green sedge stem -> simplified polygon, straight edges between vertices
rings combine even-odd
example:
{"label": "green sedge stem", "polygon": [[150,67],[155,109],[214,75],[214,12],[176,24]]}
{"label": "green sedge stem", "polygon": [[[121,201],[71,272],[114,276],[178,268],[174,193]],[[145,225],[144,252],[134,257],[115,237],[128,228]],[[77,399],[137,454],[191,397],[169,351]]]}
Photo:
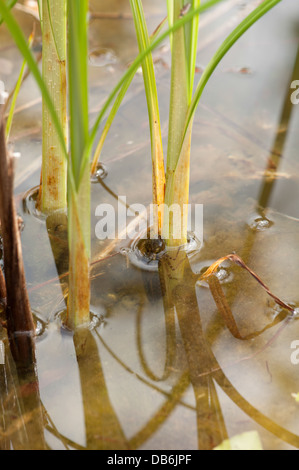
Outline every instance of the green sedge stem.
{"label": "green sedge stem", "polygon": [[89,155],[86,151],[89,137],[88,98],[88,66],[87,62],[88,52],[87,22],[88,0],[68,0],[68,66],[69,88],[70,130],[70,141],[71,145],[69,161],[70,174],[74,177],[75,189],[69,184],[68,193],[68,227],[69,249],[69,287],[68,308],[66,325],[73,330],[80,326],[87,325],[90,320],[90,283],[89,276],[91,236],[90,227],[90,178]]}
{"label": "green sedge stem", "polygon": [[[42,7],[43,21],[43,53],[42,58],[43,78],[48,90],[63,132],[65,144],[67,147],[67,118],[66,73],[66,0],[43,0]],[[60,138],[52,118],[52,113],[47,104],[47,100],[43,99],[43,151],[41,200],[41,210],[46,213],[50,213],[57,210],[66,208],[66,198],[67,170],[66,161],[63,148],[60,142]]]}

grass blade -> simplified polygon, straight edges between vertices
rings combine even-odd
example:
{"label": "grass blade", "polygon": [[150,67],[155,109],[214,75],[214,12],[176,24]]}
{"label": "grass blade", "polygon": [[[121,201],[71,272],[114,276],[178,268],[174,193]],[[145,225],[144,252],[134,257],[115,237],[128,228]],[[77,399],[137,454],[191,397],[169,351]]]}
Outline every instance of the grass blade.
{"label": "grass blade", "polygon": [[230,34],[217,51],[209,63],[204,72],[198,85],[187,115],[183,137],[181,144],[181,149],[183,146],[183,141],[188,133],[188,129],[191,124],[196,110],[203,92],[210,78],[220,62],[241,36],[246,33],[249,28],[253,25],[270,10],[283,0],[264,0],[264,2],[260,5],[240,23],[240,25]]}
{"label": "grass blade", "polygon": [[69,71],[69,87],[70,109],[70,124],[71,158],[72,171],[77,190],[80,184],[80,172],[86,158],[85,150],[89,135],[88,106],[88,83],[87,62],[88,52],[87,29],[85,22],[87,22],[88,0],[68,0],[68,16],[69,26],[68,49]]}
{"label": "grass blade", "polygon": [[[164,203],[165,183],[165,174],[163,148],[159,108],[157,88],[152,54],[148,54],[142,64],[144,82],[147,101],[150,128],[152,155],[153,179],[153,204],[157,205],[158,209]],[[130,0],[131,7],[133,14],[140,54],[150,46],[150,41],[141,0]],[[158,211],[154,222],[156,232],[161,235],[162,221],[162,212]]]}
{"label": "grass blade", "polygon": [[[198,38],[199,26],[199,15],[195,15],[191,21],[185,25],[186,48],[186,52],[187,66],[186,64],[188,79],[188,98],[190,104],[193,96],[193,90],[195,74],[197,55]],[[192,9],[194,10],[200,7],[201,0],[192,0]]]}
{"label": "grass blade", "polygon": [[[20,27],[7,6],[4,0],[0,0],[0,14],[3,18],[10,33],[23,57],[26,61],[27,65],[33,76],[41,92],[43,99],[47,106],[51,115],[53,121],[53,125],[57,132],[58,136],[66,161],[68,158],[68,151],[65,140],[64,130],[60,122],[51,97],[41,74],[38,66]],[[72,172],[70,171],[70,167],[68,167],[68,182],[71,188],[75,188],[75,183]]]}
{"label": "grass blade", "polygon": [[190,21],[197,14],[203,13],[203,12],[225,0],[209,0],[199,7],[191,11],[181,18],[173,25],[158,37],[152,41],[148,48],[136,58],[110,94],[105,103],[94,124],[90,134],[90,139],[88,145],[87,153],[89,153],[91,148],[94,143],[100,125],[106,113],[124,84],[133,73],[134,75],[147,55],[151,52],[167,38],[173,33]]}
{"label": "grass blade", "polygon": [[43,22],[42,7],[42,0],[37,0],[38,6],[39,16],[40,20],[41,30],[43,29]]}
{"label": "grass blade", "polygon": [[27,64],[39,87],[51,114],[53,120],[53,124],[56,128],[66,159],[68,154],[62,127],[60,123],[47,87],[43,79],[37,64],[24,36],[20,27],[4,1],[5,0],[0,0],[0,14],[7,26],[11,35]]}
{"label": "grass blade", "polygon": [[[96,173],[97,167],[106,138],[116,115],[127,92],[137,71],[133,70],[127,80],[123,84],[115,100],[111,110],[107,119],[94,155],[92,162],[91,173],[94,174]],[[155,40],[158,36],[167,21],[167,16],[158,26],[150,38],[151,42]]]}
{"label": "grass blade", "polygon": [[[67,121],[66,56],[66,30],[67,26],[66,7],[66,0],[43,0],[43,24],[42,33],[43,41],[42,68],[43,78],[48,90],[57,115],[64,134],[65,145],[67,145],[68,138]],[[42,154],[43,158],[42,165],[42,179],[41,192],[39,204],[43,212],[48,214],[66,207],[67,183],[67,161],[60,143],[59,136],[54,124],[51,112],[48,107],[44,95],[42,112],[43,118]]]}
{"label": "grass blade", "polygon": [[[174,11],[174,7],[173,0],[167,0],[167,4],[168,20],[169,27],[171,28],[173,27]],[[170,39],[171,51],[172,49],[172,35],[171,33],[169,37]]]}
{"label": "grass blade", "polygon": [[47,9],[47,14],[49,21],[51,31],[56,50],[57,56],[60,62],[65,61],[65,31],[61,34],[60,30],[58,35],[56,29],[54,23],[58,24],[59,23],[61,24],[64,20],[65,14],[61,12],[61,6],[64,10],[66,7],[66,0],[61,0],[60,5],[56,6],[53,2],[53,0],[45,0],[46,4],[43,6],[41,11],[44,12],[45,9]]}
{"label": "grass blade", "polygon": [[[17,2],[19,0],[7,0],[6,3],[8,8],[11,9],[12,9]],[[1,14],[0,16],[0,26],[3,23],[4,19],[4,18]]]}
{"label": "grass blade", "polygon": [[[187,218],[185,208],[188,203],[189,197],[190,163],[191,139],[181,152],[180,145],[184,130],[185,121],[190,103],[190,94],[194,85],[189,83],[193,75],[190,69],[190,64],[193,59],[193,52],[190,46],[194,46],[193,33],[193,27],[194,17],[191,22],[187,23],[184,27],[179,29],[172,34],[171,90],[170,97],[169,120],[167,164],[165,196],[165,204],[167,208],[176,207],[180,208],[180,214],[169,213],[168,217],[164,216],[163,235],[168,246],[179,246],[184,245],[187,241]],[[172,0],[173,19],[169,19],[174,26],[191,6],[182,0]],[[179,158],[181,162],[181,166],[175,171]],[[197,48],[197,40],[195,46],[195,56]]]}
{"label": "grass blade", "polygon": [[[185,41],[185,32],[184,28],[178,28],[172,35],[172,51],[170,99],[169,116],[168,148],[167,161],[167,177],[172,172],[176,165],[179,157],[180,143],[182,139],[185,121],[188,109],[188,74],[186,68],[187,63]],[[170,22],[175,26],[179,19],[184,5],[183,0],[173,0],[173,18]]]}
{"label": "grass blade", "polygon": [[[13,120],[16,103],[21,87],[23,81],[26,65],[27,63],[25,59],[22,64],[19,76],[12,96],[12,99],[10,108],[6,124],[6,128],[5,132],[7,141],[9,138]],[[29,38],[28,45],[29,48],[31,48],[33,41],[34,37],[34,33],[32,33]]]}
{"label": "grass blade", "polygon": [[89,135],[88,100],[88,66],[87,62],[88,54],[87,20],[88,8],[88,0],[68,0],[68,18],[69,22],[68,35],[68,63],[69,85],[70,134],[71,149],[69,163],[70,172],[76,187],[68,186],[68,226],[69,248],[69,286],[68,309],[66,323],[69,328],[74,330],[79,326],[89,323],[90,305],[90,287],[89,272],[91,236],[90,229],[90,175],[88,147]]}

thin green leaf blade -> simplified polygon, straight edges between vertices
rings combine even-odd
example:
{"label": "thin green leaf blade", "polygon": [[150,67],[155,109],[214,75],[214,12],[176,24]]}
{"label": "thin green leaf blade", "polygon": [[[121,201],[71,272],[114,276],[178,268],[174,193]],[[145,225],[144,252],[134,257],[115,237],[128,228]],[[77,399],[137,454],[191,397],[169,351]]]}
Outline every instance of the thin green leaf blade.
{"label": "thin green leaf blade", "polygon": [[225,0],[209,0],[198,8],[190,12],[180,19],[157,38],[151,42],[148,48],[135,59],[110,94],[97,117],[90,134],[90,140],[88,144],[89,149],[91,148],[96,138],[99,127],[106,113],[123,85],[132,74],[135,74],[138,69],[141,65],[145,57],[163,42],[169,36],[178,29],[182,27],[191,20],[196,14],[200,14]]}
{"label": "thin green leaf blade", "polygon": [[[45,0],[45,5],[41,8],[47,9],[47,12],[51,29],[53,39],[55,46],[56,52],[60,62],[65,61],[66,57],[65,56],[65,44],[66,32],[61,36],[61,28],[60,26],[66,14],[66,1],[61,0],[61,5],[64,10],[64,15],[61,15],[61,9],[59,8],[55,9],[56,5],[50,0]],[[58,28],[58,34],[56,33]]]}
{"label": "thin green leaf blade", "polygon": [[88,0],[68,0],[68,7],[69,34],[68,39],[68,65],[69,81],[70,127],[71,155],[71,163],[73,176],[77,189],[80,184],[81,167],[85,166],[87,157],[86,153],[86,149],[89,137],[88,98],[88,68],[87,64],[88,50],[87,25]]}
{"label": "thin green leaf blade", "polygon": [[[170,101],[169,110],[169,124],[168,141],[167,164],[167,175],[175,167],[179,158],[180,143],[182,138],[186,115],[188,111],[189,101],[189,80],[187,66],[187,60],[185,38],[185,30],[186,26],[178,29],[172,35],[172,48],[171,71]],[[182,10],[184,6],[183,0],[173,0],[173,21],[174,26],[179,22],[182,14]]]}
{"label": "thin green leaf blade", "polygon": [[37,0],[38,6],[39,15],[41,27],[41,30],[43,26],[43,22],[42,7],[42,0]]}
{"label": "thin green leaf blade", "polygon": [[52,101],[35,59],[19,26],[6,4],[4,0],[0,0],[0,14],[8,27],[9,31],[22,55],[26,61],[29,68],[36,81],[36,82],[51,113],[55,127],[56,127],[63,150],[67,159],[68,154],[64,138],[64,134]]}
{"label": "thin green leaf blade", "polygon": [[253,25],[269,11],[283,0],[264,0],[264,2],[260,5],[240,23],[221,45],[207,66],[199,82],[187,115],[181,147],[182,148],[184,140],[188,132],[188,130],[191,125],[202,94],[210,78],[216,69],[218,65],[227,53],[230,50],[240,37],[244,35],[252,25]]}
{"label": "thin green leaf blade", "polygon": [[[19,76],[13,93],[12,98],[11,104],[6,124],[6,138],[8,141],[10,133],[16,104],[23,80],[24,75],[27,62],[24,60],[22,64]],[[31,34],[28,43],[29,48],[31,48],[34,36],[35,35]]]}
{"label": "thin green leaf blade", "polygon": [[[70,141],[71,145],[69,163],[69,171],[75,184],[75,188],[69,186],[68,196],[69,204],[69,212],[72,216],[69,221],[69,233],[70,247],[73,242],[72,223],[74,214],[76,214],[76,221],[77,230],[80,230],[88,258],[90,254],[90,180],[89,159],[90,155],[89,138],[88,87],[88,30],[87,26],[88,18],[88,0],[68,0],[68,53],[69,97],[70,127]],[[77,196],[77,201],[73,198]]]}
{"label": "thin green leaf blade", "polygon": [[68,186],[68,229],[69,251],[69,288],[67,320],[67,326],[72,329],[88,324],[90,320],[90,283],[89,276],[91,244],[90,198],[89,139],[88,90],[88,0],[68,0],[68,56],[70,131],[70,139],[71,145],[69,163],[69,169],[75,183],[75,188]]}
{"label": "thin green leaf blade", "polygon": [[[186,49],[186,55],[187,63],[186,65],[188,77],[188,92],[189,104],[192,100],[194,81],[195,75],[198,43],[199,21],[199,15],[195,15],[191,21],[185,25]],[[192,0],[191,8],[194,10],[198,9],[200,6],[201,0]]]}
{"label": "thin green leaf blade", "polygon": [[[19,0],[7,0],[6,3],[8,8],[11,9],[12,9],[17,2]],[[2,15],[0,15],[0,26],[3,23],[4,19]]]}
{"label": "thin green leaf blade", "polygon": [[[127,79],[123,84],[114,102],[111,110],[107,119],[98,144],[95,152],[93,157],[92,164],[91,173],[95,174],[102,150],[107,136],[117,113],[130,86],[135,75],[135,70],[132,70],[131,74],[129,75]],[[150,38],[151,42],[157,39],[157,38],[164,26],[167,21],[167,16],[158,26]]]}
{"label": "thin green leaf blade", "polygon": [[[151,142],[152,165],[153,173],[153,204],[159,208],[164,203],[165,187],[165,173],[162,138],[160,117],[157,88],[152,53],[147,55],[142,63],[143,75],[148,108]],[[144,52],[150,45],[150,40],[149,36],[141,0],[130,0],[131,7],[133,14],[138,44],[140,52]],[[162,228],[162,215],[157,212],[154,217],[154,224],[156,233],[160,235]]]}
{"label": "thin green leaf blade", "polygon": [[[145,88],[148,104],[151,126],[154,118],[160,121],[157,89],[152,55],[149,53],[144,60],[142,64]],[[142,5],[140,0],[130,0],[130,2],[133,14],[138,43],[140,52],[144,52],[150,45],[150,41]]]}

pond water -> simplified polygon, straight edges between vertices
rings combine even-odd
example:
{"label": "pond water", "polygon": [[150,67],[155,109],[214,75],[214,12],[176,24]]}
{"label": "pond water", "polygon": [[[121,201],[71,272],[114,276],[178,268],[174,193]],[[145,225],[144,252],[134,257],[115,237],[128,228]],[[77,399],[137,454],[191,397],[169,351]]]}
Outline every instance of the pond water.
{"label": "pond water", "polygon": [[[290,450],[299,448],[298,366],[292,360],[294,342],[299,340],[299,322],[273,300],[248,272],[227,261],[219,268],[215,283],[199,282],[200,274],[216,260],[233,252],[237,253],[276,295],[294,308],[299,308],[299,179],[298,146],[299,106],[290,104],[291,82],[299,78],[299,12],[292,0],[284,0],[245,35],[225,58],[207,87],[196,115],[192,145],[191,182],[191,202],[204,207],[203,244],[195,254],[167,258],[153,271],[136,267],[120,244],[97,240],[95,208],[101,203],[113,204],[117,212],[117,195],[126,196],[127,202],[148,205],[151,201],[151,157],[146,105],[141,74],[137,75],[108,136],[102,158],[108,175],[92,187],[92,300],[93,328],[72,335],[61,327],[60,313],[64,310],[67,291],[67,246],[63,217],[53,232],[53,224],[34,217],[23,202],[27,192],[39,184],[41,153],[41,104],[38,91],[31,77],[27,79],[20,94],[11,137],[12,150],[21,154],[16,163],[15,191],[18,211],[24,221],[22,240],[29,295],[38,330],[36,345],[37,365],[24,381],[18,382],[3,332],[6,354],[5,365],[0,365],[1,397],[0,448],[210,450],[228,439],[247,433],[255,436],[264,450]],[[91,3],[90,54],[90,105],[92,122],[105,98],[137,52],[136,40],[128,2],[121,0],[95,0]],[[258,1],[229,0],[202,16],[197,78],[223,39]],[[164,143],[167,135],[170,67],[170,53],[167,41],[155,54]],[[10,91],[13,87],[22,61],[5,28],[1,28],[0,78]],[[154,30],[165,15],[165,1],[145,0],[144,5],[150,30]],[[31,32],[34,19],[29,13],[19,10],[15,12],[27,35]],[[184,266],[184,276],[175,275]],[[36,51],[40,47],[37,30]],[[225,317],[223,304],[230,313]]]}

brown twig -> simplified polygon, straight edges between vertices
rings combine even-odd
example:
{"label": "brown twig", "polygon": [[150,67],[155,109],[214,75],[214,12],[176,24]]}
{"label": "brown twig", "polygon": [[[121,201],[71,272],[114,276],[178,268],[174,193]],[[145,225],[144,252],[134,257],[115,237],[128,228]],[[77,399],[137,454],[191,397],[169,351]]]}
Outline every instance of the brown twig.
{"label": "brown twig", "polygon": [[216,272],[218,268],[224,261],[228,260],[236,264],[244,269],[251,274],[251,275],[263,288],[267,293],[270,296],[275,300],[275,302],[283,308],[290,311],[294,316],[295,312],[294,308],[287,304],[271,292],[269,288],[261,279],[257,274],[252,271],[238,255],[234,254],[231,254],[222,258],[221,258],[211,265],[201,277],[200,280],[205,280],[207,279]]}
{"label": "brown twig", "polygon": [[6,301],[7,294],[6,290],[6,286],[4,277],[1,266],[0,269],[0,302]]}
{"label": "brown twig", "polygon": [[210,289],[212,295],[219,312],[224,320],[226,325],[231,333],[234,337],[240,340],[245,341],[258,337],[269,329],[272,328],[282,321],[279,316],[272,322],[259,331],[254,332],[246,335],[241,335],[236,322],[225,295],[222,289],[220,282],[214,274],[207,279]]}
{"label": "brown twig", "polygon": [[31,365],[35,358],[33,337],[34,335],[34,324],[29,302],[26,286],[18,221],[13,196],[13,159],[8,156],[6,148],[5,135],[5,127],[3,117],[1,114],[0,129],[0,213],[2,233],[4,249],[4,264],[7,298],[6,312],[8,333],[12,354],[17,364],[21,366],[26,366]]}

